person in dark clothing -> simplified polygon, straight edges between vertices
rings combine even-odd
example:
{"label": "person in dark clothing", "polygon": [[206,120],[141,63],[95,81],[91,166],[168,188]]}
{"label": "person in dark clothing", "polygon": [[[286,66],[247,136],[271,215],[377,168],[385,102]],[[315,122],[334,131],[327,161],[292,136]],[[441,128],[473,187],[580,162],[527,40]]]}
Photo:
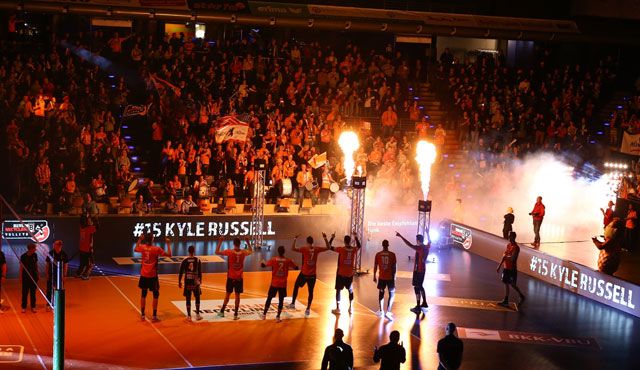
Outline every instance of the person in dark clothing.
{"label": "person in dark clothing", "polygon": [[446,336],[438,341],[437,350],[439,357],[439,363],[438,370],[458,370],[462,361],[463,347],[463,343],[456,335],[456,325],[453,323],[448,323],[445,329]]}
{"label": "person in dark clothing", "polygon": [[384,345],[379,348],[375,347],[373,359],[375,363],[381,362],[380,370],[400,370],[400,363],[405,363],[406,359],[406,352],[404,348],[401,344],[398,344],[400,337],[400,333],[394,330],[390,334],[390,341],[388,344]]}
{"label": "person in dark clothing", "polygon": [[[68,256],[64,250],[62,250],[63,244],[62,240],[56,240],[53,245],[53,249],[48,253],[46,260],[46,265],[47,287],[46,294],[47,298],[51,303],[55,305],[53,301],[53,283],[57,277],[57,264],[61,262],[63,263],[63,278],[67,276],[68,262]],[[46,305],[47,311],[50,309],[49,305]]]}
{"label": "person in dark clothing", "polygon": [[339,328],[335,330],[334,339],[334,343],[326,347],[322,361],[321,370],[349,370],[353,369],[353,352],[351,346],[343,342],[344,332]]}
{"label": "person in dark clothing", "polygon": [[22,298],[21,303],[22,313],[26,313],[27,303],[27,295],[30,299],[31,311],[35,313],[36,311],[36,294],[38,275],[38,260],[36,252],[36,244],[30,243],[27,247],[27,252],[21,255],[20,260],[20,271],[19,275],[22,288]]}
{"label": "person in dark clothing", "polygon": [[514,216],[512,207],[508,207],[507,212],[504,216],[504,220],[502,234],[503,232],[503,238],[508,240],[509,234],[513,229],[512,227],[515,220],[515,216]]}

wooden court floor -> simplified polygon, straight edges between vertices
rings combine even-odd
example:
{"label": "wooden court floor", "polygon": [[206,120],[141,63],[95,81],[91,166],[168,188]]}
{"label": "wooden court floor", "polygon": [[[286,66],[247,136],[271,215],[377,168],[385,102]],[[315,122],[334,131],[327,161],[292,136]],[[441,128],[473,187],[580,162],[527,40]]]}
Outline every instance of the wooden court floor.
{"label": "wooden court floor", "polygon": [[[330,312],[334,305],[333,281],[317,281],[312,309],[313,315],[308,318],[286,318],[280,324],[274,320],[275,314],[271,309],[265,321],[254,319],[235,321],[205,321],[188,323],[178,306],[183,303],[182,290],[177,288],[177,275],[161,275],[161,292],[159,308],[160,322],[141,321],[138,307],[140,294],[136,276],[97,276],[88,281],[72,278],[66,280],[67,309],[66,342],[66,367],[78,369],[157,368],[180,368],[241,365],[273,364],[275,368],[286,368],[319,369],[324,346],[331,343],[334,328],[339,327],[345,331],[345,341],[353,345],[356,369],[377,369],[371,358],[373,346],[387,343],[391,330],[401,330],[401,338],[408,353],[406,369],[437,368],[436,341],[443,334],[440,326],[430,325],[428,321],[438,322],[436,311],[421,323],[408,309],[414,302],[410,294],[398,294],[394,311],[398,314],[395,321],[378,318],[371,309],[359,303],[358,291],[353,315],[347,315],[346,291],[343,291],[342,315],[336,316]],[[38,296],[38,313],[20,313],[20,288],[18,280],[8,280],[3,284],[4,314],[0,314],[0,346],[15,345],[24,347],[24,354],[21,361],[16,363],[0,363],[0,368],[23,369],[51,369],[53,313],[44,310],[44,299]],[[255,309],[264,304],[270,279],[270,272],[245,272],[245,293],[241,296],[247,301],[252,301]],[[225,273],[211,273],[203,278],[203,300],[222,300],[224,296]],[[304,287],[299,291],[298,310],[303,312],[308,290]],[[288,292],[290,296],[297,272],[290,274]],[[151,293],[147,299],[147,316],[151,316]],[[376,295],[378,291],[373,290],[369,294]]]}

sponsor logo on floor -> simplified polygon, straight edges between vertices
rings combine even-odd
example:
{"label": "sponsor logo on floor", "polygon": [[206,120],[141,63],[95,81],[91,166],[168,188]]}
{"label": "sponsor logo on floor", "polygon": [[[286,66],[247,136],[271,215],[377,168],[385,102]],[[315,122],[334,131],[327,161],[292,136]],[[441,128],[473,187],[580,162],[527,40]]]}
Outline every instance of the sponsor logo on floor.
{"label": "sponsor logo on floor", "polygon": [[[141,264],[142,258],[140,257],[113,257],[113,260],[119,265],[130,265]],[[174,256],[170,257],[158,257],[158,263],[163,264],[180,264],[187,256]],[[215,263],[224,262],[224,259],[218,256],[197,256],[202,263]]]}
{"label": "sponsor logo on floor", "polygon": [[[511,301],[508,307],[502,306],[498,304],[498,301],[492,301],[464,298],[442,297],[431,297],[427,296],[427,303],[431,306],[444,306],[476,309],[509,312],[517,312],[517,305]],[[406,295],[407,302],[410,302],[415,297],[411,294],[396,294],[397,299]]]}
{"label": "sponsor logo on floor", "polygon": [[[232,296],[225,310],[225,317],[218,317],[223,301],[224,300],[201,300],[200,313],[203,318],[202,322],[224,322],[233,321],[234,311],[234,298]],[[266,298],[242,298],[238,312],[239,320],[244,321],[252,321],[261,320]],[[280,318],[284,320],[295,319],[304,319],[306,307],[298,302],[296,305],[296,310],[288,309],[288,305],[291,301],[291,297],[285,298],[285,304]],[[276,297],[272,302],[267,315],[267,320],[272,320],[276,317],[278,302]],[[187,314],[185,300],[171,301],[186,317]],[[307,318],[317,318],[319,315],[312,310]],[[192,317],[195,322],[195,304],[192,300]]]}
{"label": "sponsor logo on floor", "polygon": [[517,332],[509,331],[468,328],[464,328],[458,327],[458,333],[459,337],[465,339],[472,339],[496,341],[517,343],[550,345],[555,346],[585,348],[599,350],[600,347],[594,338],[586,338],[568,337],[556,335],[536,333]]}
{"label": "sponsor logo on floor", "polygon": [[20,345],[0,345],[0,363],[14,363],[21,362],[23,358],[24,347]]}

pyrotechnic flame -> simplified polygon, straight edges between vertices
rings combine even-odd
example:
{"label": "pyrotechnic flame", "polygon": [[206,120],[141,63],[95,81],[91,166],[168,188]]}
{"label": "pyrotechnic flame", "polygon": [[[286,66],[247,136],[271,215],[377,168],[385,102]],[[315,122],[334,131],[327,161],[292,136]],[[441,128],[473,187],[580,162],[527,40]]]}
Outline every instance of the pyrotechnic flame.
{"label": "pyrotechnic flame", "polygon": [[339,138],[339,144],[344,154],[344,165],[345,173],[347,178],[347,182],[350,183],[354,172],[355,166],[353,155],[359,147],[359,141],[358,137],[356,133],[351,131],[342,132]]}
{"label": "pyrotechnic flame", "polygon": [[423,191],[424,200],[427,200],[428,195],[430,186],[431,170],[432,165],[436,158],[436,149],[433,144],[423,140],[422,140],[417,143],[416,152],[416,160],[419,166],[421,185],[422,193]]}

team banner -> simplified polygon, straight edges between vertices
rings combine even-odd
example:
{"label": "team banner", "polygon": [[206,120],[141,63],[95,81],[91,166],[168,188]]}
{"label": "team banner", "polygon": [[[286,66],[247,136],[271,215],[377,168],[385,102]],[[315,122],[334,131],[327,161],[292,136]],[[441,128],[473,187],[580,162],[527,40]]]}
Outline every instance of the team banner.
{"label": "team banner", "polygon": [[249,126],[241,124],[234,124],[225,126],[217,130],[215,135],[215,139],[218,144],[231,140],[239,141],[243,142],[247,140]]}
{"label": "team banner", "polygon": [[[219,317],[218,315],[224,300],[202,300],[200,304],[200,313],[203,318],[202,322],[224,322],[233,321],[233,314],[234,307],[231,305],[227,306],[224,317]],[[253,321],[262,320],[262,315],[266,298],[242,298],[238,312],[239,320],[246,321]],[[296,309],[290,309],[285,304],[280,318],[284,320],[295,319],[305,319],[304,310],[307,308],[302,304]],[[274,298],[267,314],[267,319],[274,319],[277,311],[278,301]],[[184,300],[171,302],[186,316],[186,308]],[[317,318],[319,315],[312,310],[308,318]],[[286,297],[284,302],[290,302],[291,298]]]}
{"label": "team banner", "polygon": [[321,154],[315,154],[308,162],[311,167],[315,169],[316,169],[325,165],[327,161],[327,154],[328,153],[324,152]]}
{"label": "team banner", "polygon": [[127,118],[135,116],[146,116],[148,112],[149,106],[150,105],[127,105],[124,110],[123,114],[123,118]]}
{"label": "team banner", "polygon": [[633,155],[640,155],[640,134],[631,134],[624,132],[621,146],[620,151],[623,153]]}

